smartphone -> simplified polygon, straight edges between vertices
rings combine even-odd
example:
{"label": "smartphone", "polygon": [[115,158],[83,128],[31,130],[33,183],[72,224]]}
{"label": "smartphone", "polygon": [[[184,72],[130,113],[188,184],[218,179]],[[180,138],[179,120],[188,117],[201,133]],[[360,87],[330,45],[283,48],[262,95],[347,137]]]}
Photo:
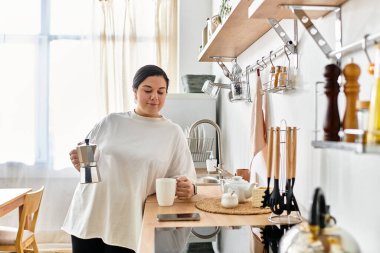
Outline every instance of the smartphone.
{"label": "smartphone", "polygon": [[198,221],[200,220],[200,216],[199,213],[179,213],[175,214],[157,214],[157,217],[158,221]]}

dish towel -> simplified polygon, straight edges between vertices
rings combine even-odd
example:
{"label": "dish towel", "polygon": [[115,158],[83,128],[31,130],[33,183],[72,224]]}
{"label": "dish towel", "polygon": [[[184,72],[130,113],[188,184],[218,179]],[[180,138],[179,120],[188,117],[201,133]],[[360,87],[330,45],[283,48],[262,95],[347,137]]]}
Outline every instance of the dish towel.
{"label": "dish towel", "polygon": [[263,96],[262,85],[260,75],[260,71],[261,70],[257,69],[257,74],[256,89],[254,101],[252,108],[251,121],[251,139],[253,158],[258,153],[265,147],[266,143],[266,126],[265,122],[264,113],[263,107],[266,108],[266,101],[265,96],[263,102]]}

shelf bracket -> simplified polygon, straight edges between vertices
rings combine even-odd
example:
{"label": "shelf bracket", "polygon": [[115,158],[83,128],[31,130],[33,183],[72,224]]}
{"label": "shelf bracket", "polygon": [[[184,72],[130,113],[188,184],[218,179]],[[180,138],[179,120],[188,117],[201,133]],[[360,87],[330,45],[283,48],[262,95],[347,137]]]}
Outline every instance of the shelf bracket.
{"label": "shelf bracket", "polygon": [[[296,51],[296,46],[276,19],[270,18],[268,18],[268,20],[270,24],[275,31],[286,46],[289,51],[293,54],[296,54],[297,50]],[[293,31],[296,33],[297,33],[297,31]]]}
{"label": "shelf bracket", "polygon": [[[305,28],[319,47],[328,59],[333,58],[339,65],[341,56],[340,55],[330,56],[332,49],[325,39],[305,12],[303,7],[289,5],[286,7],[290,8],[297,18]],[[342,40],[341,32],[342,34],[341,26],[342,22],[341,21],[341,8],[338,6],[334,7],[329,7],[336,11],[336,16],[337,20],[336,25],[336,48],[340,48],[342,44],[341,42]],[[320,9],[327,8],[324,6],[313,6],[314,9],[322,8]]]}

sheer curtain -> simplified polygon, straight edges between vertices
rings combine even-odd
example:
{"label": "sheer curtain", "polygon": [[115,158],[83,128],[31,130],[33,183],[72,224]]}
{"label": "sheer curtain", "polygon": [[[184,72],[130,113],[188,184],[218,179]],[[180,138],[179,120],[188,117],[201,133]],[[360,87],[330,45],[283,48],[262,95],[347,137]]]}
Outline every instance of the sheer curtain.
{"label": "sheer curtain", "polygon": [[170,92],[177,92],[177,0],[141,0],[137,1],[127,0],[99,0],[100,9],[97,16],[101,17],[100,22],[97,24],[100,38],[98,47],[99,51],[99,63],[100,83],[105,113],[125,111],[131,110],[134,105],[133,92],[131,87],[133,76],[137,69],[146,64],[156,64],[164,69],[167,73],[170,79]]}
{"label": "sheer curtain", "polygon": [[96,16],[99,17],[97,26],[99,34],[99,38],[97,47],[98,51],[98,60],[99,78],[102,96],[102,103],[105,114],[116,112],[127,111],[131,108],[130,99],[132,91],[128,82],[133,78],[131,74],[135,68],[136,60],[136,33],[135,10],[134,1],[122,0],[103,0],[98,2],[98,6]]}
{"label": "sheer curtain", "polygon": [[167,73],[170,79],[170,83],[169,92],[178,92],[177,77],[178,70],[177,47],[177,1],[169,0],[157,0],[156,9],[155,21],[156,29],[156,39],[157,61],[158,65],[162,67]]}

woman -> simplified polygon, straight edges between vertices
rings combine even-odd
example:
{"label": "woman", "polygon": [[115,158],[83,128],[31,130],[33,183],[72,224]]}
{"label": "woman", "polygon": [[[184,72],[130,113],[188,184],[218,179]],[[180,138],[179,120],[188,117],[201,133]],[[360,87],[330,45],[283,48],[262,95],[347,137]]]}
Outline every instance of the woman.
{"label": "woman", "polygon": [[[141,227],[144,202],[147,196],[155,192],[155,179],[163,177],[177,177],[176,195],[181,199],[191,198],[194,194],[194,186],[192,182],[196,177],[193,161],[183,133],[180,127],[161,115],[160,111],[164,105],[169,85],[169,80],[165,72],[159,67],[152,65],[148,65],[139,69],[136,73],[133,80],[133,89],[137,107],[132,111],[125,113],[113,113],[107,116],[91,130],[88,136],[91,143],[95,143],[100,153],[97,164],[103,182],[92,184],[78,184],[69,210],[62,228],[72,236],[73,253],[86,252],[98,253],[109,252],[115,253],[122,252],[134,252],[137,248]],[[77,153],[75,149],[70,152],[70,158],[75,168],[79,171],[80,167]]]}

